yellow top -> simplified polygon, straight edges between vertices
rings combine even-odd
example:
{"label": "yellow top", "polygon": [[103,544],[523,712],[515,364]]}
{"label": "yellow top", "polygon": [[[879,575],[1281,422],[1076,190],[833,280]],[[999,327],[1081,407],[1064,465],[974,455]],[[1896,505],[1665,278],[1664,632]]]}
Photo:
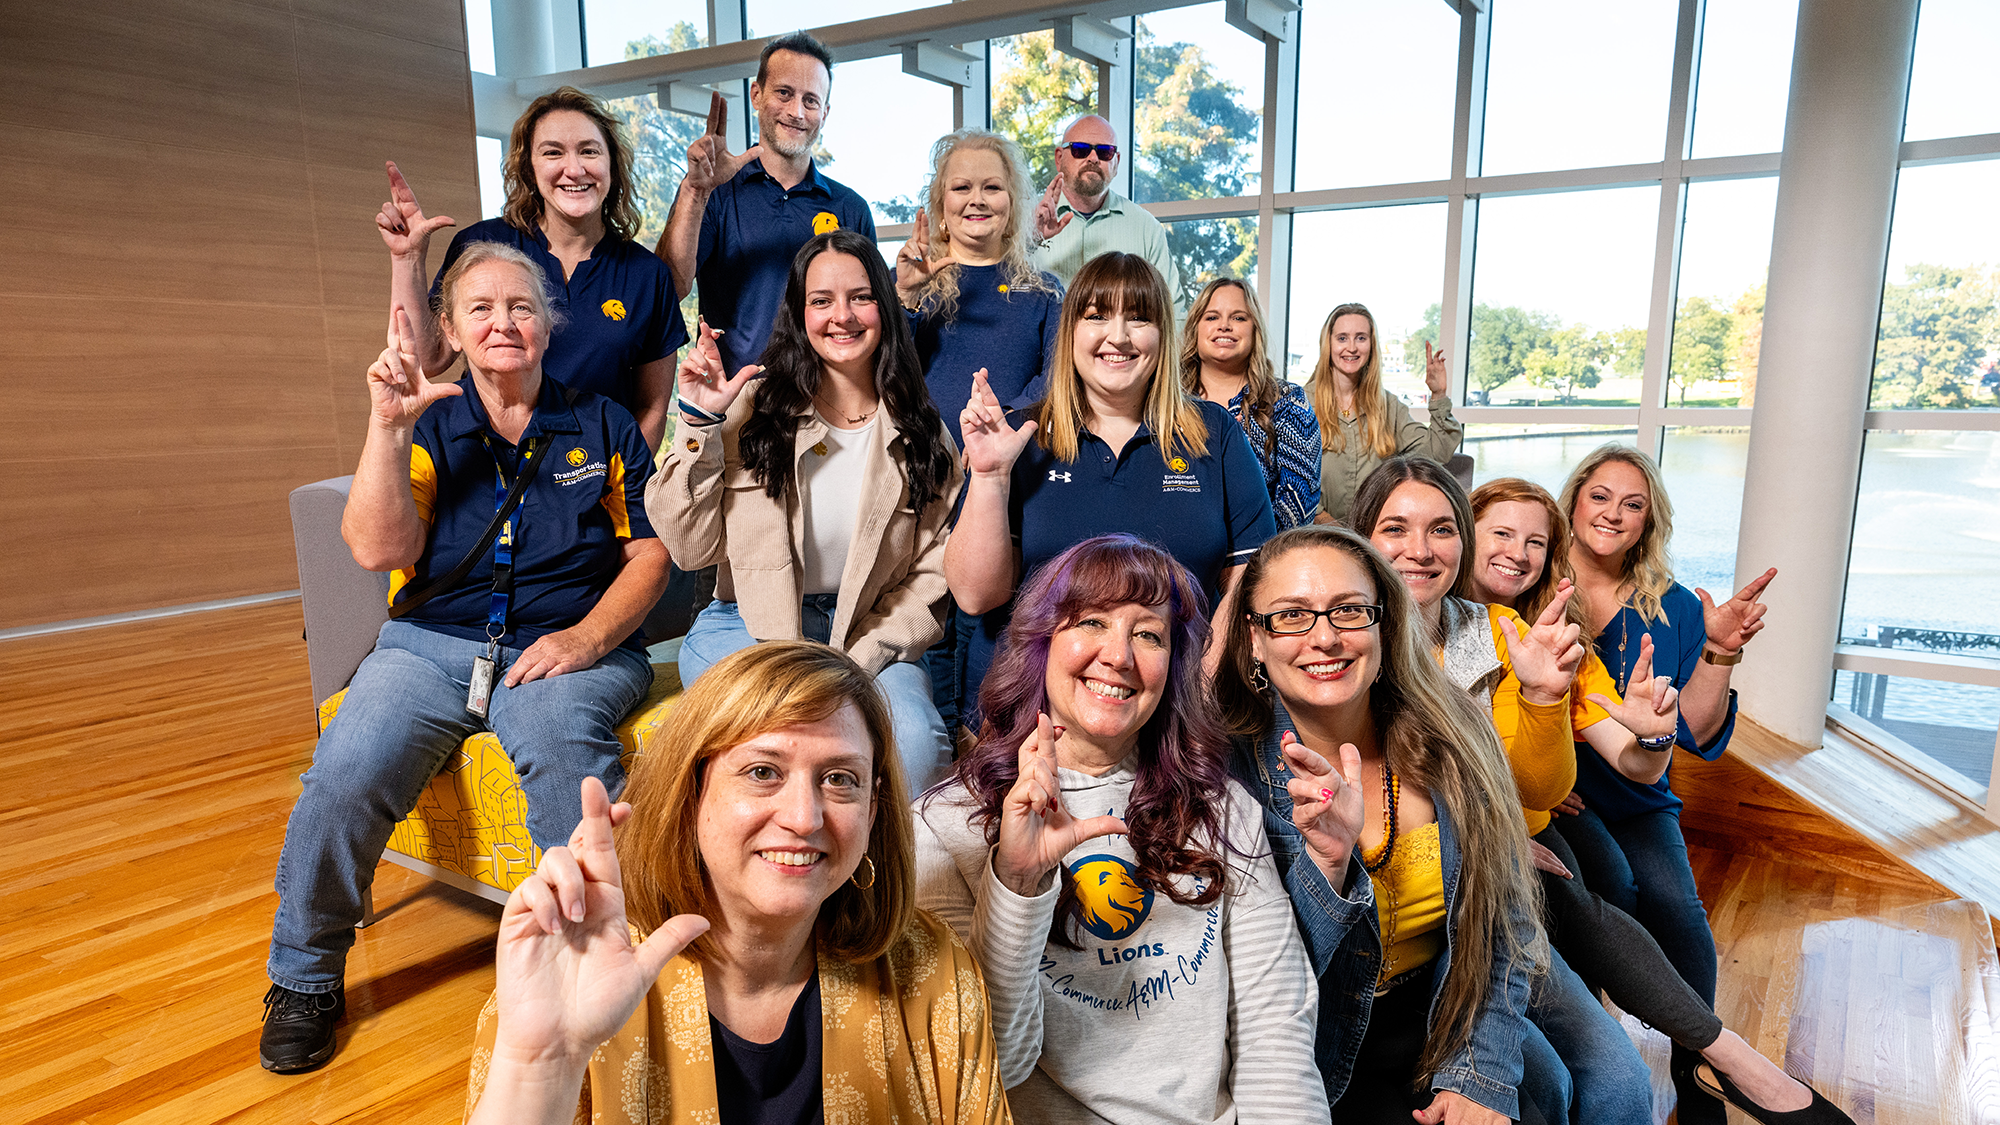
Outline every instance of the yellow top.
{"label": "yellow top", "polygon": [[[1371,873],[1383,949],[1379,983],[1385,985],[1393,978],[1434,960],[1444,948],[1446,911],[1438,824],[1433,822],[1416,829],[1399,833],[1387,868]],[[1380,849],[1363,856],[1371,864],[1380,860]]]}
{"label": "yellow top", "polygon": [[1521,698],[1521,685],[1513,670],[1501,621],[1511,616],[1522,633],[1529,627],[1512,609],[1498,605],[1488,605],[1489,622],[1504,674],[1494,690],[1490,703],[1491,717],[1506,749],[1530,836],[1548,828],[1551,810],[1573,790],[1577,777],[1574,741],[1577,733],[1610,716],[1598,705],[1584,698],[1593,692],[1617,699],[1615,684],[1600,658],[1586,646],[1586,657],[1566,699],[1568,704],[1536,705]]}

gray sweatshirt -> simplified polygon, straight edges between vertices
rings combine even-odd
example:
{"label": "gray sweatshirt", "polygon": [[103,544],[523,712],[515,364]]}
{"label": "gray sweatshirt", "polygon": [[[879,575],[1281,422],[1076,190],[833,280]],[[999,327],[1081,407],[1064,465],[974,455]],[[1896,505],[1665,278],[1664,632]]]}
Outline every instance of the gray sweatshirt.
{"label": "gray sweatshirt", "polygon": [[[1225,831],[1245,857],[1228,852],[1230,889],[1208,910],[1184,905],[1135,883],[1136,858],[1123,835],[1089,840],[1064,857],[1083,907],[1079,951],[1048,941],[1061,887],[1054,878],[1033,899],[1018,896],[997,881],[983,832],[972,824],[970,795],[957,783],[915,807],[919,906],[937,913],[969,943],[985,973],[1002,1076],[1017,1122],[1099,1122],[1118,1125],[1328,1122],[1329,1111],[1313,1052],[1318,997],[1284,884],[1277,874],[1255,799],[1232,780],[1228,785]],[[1063,804],[1074,816],[1123,815],[1135,776],[1131,758],[1102,777],[1059,769]]]}

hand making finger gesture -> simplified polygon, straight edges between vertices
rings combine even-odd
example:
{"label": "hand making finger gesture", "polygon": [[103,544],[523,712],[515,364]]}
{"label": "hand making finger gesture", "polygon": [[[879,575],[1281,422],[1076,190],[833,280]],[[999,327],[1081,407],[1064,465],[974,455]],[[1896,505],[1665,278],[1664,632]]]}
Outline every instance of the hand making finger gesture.
{"label": "hand making finger gesture", "polygon": [[715,331],[703,319],[698,322],[697,339],[687,351],[678,369],[677,378],[679,399],[713,415],[725,415],[748,383],[765,371],[762,365],[746,365],[732,377],[725,374],[719,349],[715,342],[722,333]]}
{"label": "hand making finger gesture", "polygon": [[1338,771],[1324,756],[1299,742],[1294,732],[1286,731],[1281,736],[1280,749],[1293,775],[1286,788],[1292,800],[1292,821],[1301,832],[1311,857],[1337,891],[1343,886],[1351,856],[1363,830],[1366,806],[1362,784],[1360,752],[1351,742],[1340,746]]}
{"label": "hand making finger gesture", "polygon": [[373,416],[382,423],[392,426],[411,426],[431,404],[441,398],[462,395],[462,389],[454,383],[436,383],[427,378],[415,354],[415,334],[407,313],[399,306],[391,310],[386,348],[367,371]]}
{"label": "hand making finger gesture", "polygon": [[722,184],[732,179],[745,165],[761,156],[761,145],[753,145],[739,156],[728,153],[726,135],[728,112],[727,101],[721,93],[712,93],[707,129],[688,148],[683,185],[704,197]]}
{"label": "hand making finger gesture", "polygon": [[500,1022],[496,1050],[516,1059],[586,1058],[625,1023],[669,960],[710,926],[696,914],[675,916],[635,947],[630,938],[612,829],[630,817],[630,805],[611,805],[601,780],[588,776],[582,783],[582,819],[566,846],[546,850],[537,871],[513,891],[502,913],[496,955],[496,992]]}
{"label": "hand making finger gesture", "polygon": [[1508,656],[1525,700],[1540,705],[1559,703],[1566,695],[1585,654],[1578,625],[1565,621],[1564,610],[1574,593],[1568,579],[1559,582],[1557,595],[1523,635],[1512,616],[1502,618],[1501,629]]}
{"label": "hand making finger gesture", "polygon": [[1444,395],[1448,388],[1448,369],[1445,351],[1433,349],[1432,341],[1425,339],[1425,382],[1430,395]]}
{"label": "hand making finger gesture", "polygon": [[1059,172],[1052,180],[1036,205],[1034,216],[1036,232],[1039,239],[1045,242],[1065,228],[1074,217],[1074,213],[1058,215],[1063,193],[1063,175]]}
{"label": "hand making finger gesture", "polygon": [[940,271],[956,262],[949,252],[933,256],[930,249],[927,210],[919,209],[916,214],[911,237],[897,253],[895,277],[899,294],[907,304],[917,291]]}
{"label": "hand making finger gesture", "polygon": [[1615,720],[1638,738],[1652,739],[1674,734],[1678,729],[1678,693],[1668,676],[1653,674],[1654,645],[1650,634],[1645,634],[1622,701],[1597,693],[1590,693],[1586,698],[1600,706]]}
{"label": "hand making finger gesture", "polygon": [[1017,428],[1010,426],[1004,409],[991,389],[986,369],[975,372],[972,392],[961,418],[966,468],[969,474],[990,476],[1007,475],[1037,429],[1036,421],[1026,420]]}
{"label": "hand making finger gesture", "polygon": [[1026,898],[1040,894],[1045,877],[1062,863],[1063,857],[1082,843],[1105,835],[1127,832],[1123,820],[1110,814],[1080,820],[1070,815],[1061,802],[1055,729],[1046,713],[1040,713],[1035,731],[1019,748],[1019,776],[1002,803],[999,835],[992,861],[996,877],[1011,890]]}
{"label": "hand making finger gesture", "polygon": [[387,161],[386,166],[391,196],[375,218],[383,239],[394,257],[408,257],[424,254],[431,234],[440,229],[455,226],[455,221],[447,216],[426,217],[407,181],[393,161]]}
{"label": "hand making finger gesture", "polygon": [[1708,643],[1728,654],[1737,652],[1764,627],[1763,617],[1768,607],[1758,601],[1762,593],[1776,575],[1776,568],[1771,568],[1747,584],[1728,600],[1719,604],[1713,602],[1708,592],[1698,587],[1696,592],[1703,606],[1704,622]]}

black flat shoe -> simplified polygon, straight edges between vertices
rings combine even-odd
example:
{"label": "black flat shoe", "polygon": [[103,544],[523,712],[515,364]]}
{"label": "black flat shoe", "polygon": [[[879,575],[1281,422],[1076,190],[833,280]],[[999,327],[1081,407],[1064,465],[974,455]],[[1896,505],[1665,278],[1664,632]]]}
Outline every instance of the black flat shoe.
{"label": "black flat shoe", "polygon": [[321,1067],[331,1059],[336,1047],[335,1027],[344,1014],[344,987],[325,993],[301,993],[274,984],[264,997],[265,1011],[260,1041],[260,1062],[265,1069],[280,1074],[304,1073]]}
{"label": "black flat shoe", "polygon": [[1752,1100],[1731,1082],[1728,1076],[1712,1065],[1705,1063],[1691,1068],[1690,1074],[1695,1084],[1705,1092],[1737,1108],[1765,1125],[1856,1125],[1850,1117],[1809,1085],[1802,1082],[1812,1094],[1812,1101],[1808,1106],[1798,1110],[1781,1112],[1767,1109]]}

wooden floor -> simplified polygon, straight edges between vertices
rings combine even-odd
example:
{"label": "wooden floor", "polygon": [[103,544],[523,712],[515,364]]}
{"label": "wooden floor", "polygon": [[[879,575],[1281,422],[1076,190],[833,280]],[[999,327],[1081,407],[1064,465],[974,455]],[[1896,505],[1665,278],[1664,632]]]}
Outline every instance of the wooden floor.
{"label": "wooden floor", "polygon": [[[255,1061],[276,852],[315,736],[296,602],[0,643],[0,841],[0,1124],[74,1122],[446,1122],[459,1116],[474,1017],[491,986],[490,945],[498,908],[385,864],[375,886],[382,922],[361,934],[349,965],[349,1013],[336,1062],[314,1075],[281,1079]],[[1720,1007],[1728,1024],[1831,1095],[1862,1123],[2000,1122],[2000,976],[1984,912],[1873,859],[1843,867],[1790,862],[1706,834],[1690,850],[1723,956]],[[1664,1040],[1628,1020],[1628,1026],[1664,1073]]]}

